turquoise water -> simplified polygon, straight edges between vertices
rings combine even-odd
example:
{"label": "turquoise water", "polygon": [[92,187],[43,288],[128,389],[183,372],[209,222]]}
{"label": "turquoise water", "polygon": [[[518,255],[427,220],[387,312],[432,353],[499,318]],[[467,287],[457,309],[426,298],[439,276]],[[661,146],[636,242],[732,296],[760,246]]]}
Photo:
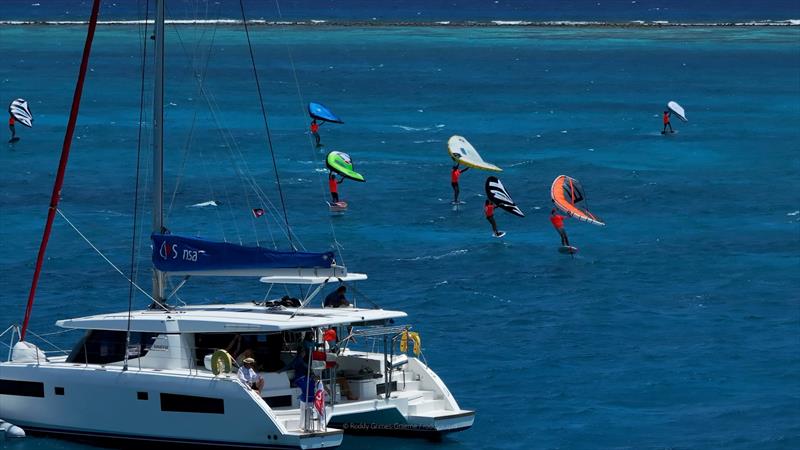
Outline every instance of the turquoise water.
{"label": "turquoise water", "polygon": [[[256,57],[269,110],[272,135],[292,225],[307,249],[329,249],[334,231],[349,269],[371,274],[359,288],[384,307],[407,310],[422,335],[426,357],[463,406],[479,411],[474,428],[438,443],[347,437],[343,448],[773,448],[800,447],[800,358],[798,354],[800,262],[800,57],[798,28],[588,29],[550,28],[258,28],[252,29]],[[219,128],[229,131],[250,172],[275,204],[278,200],[244,39],[238,28],[170,28],[167,98],[167,204],[180,181],[167,222],[172,231],[272,246],[287,247],[273,218],[254,224],[249,208],[266,205],[244,187]],[[21,26],[0,28],[2,101],[27,97],[36,118],[35,129],[18,129],[21,143],[0,148],[0,240],[3,249],[0,324],[20,322],[64,131],[84,34],[81,27]],[[139,97],[139,28],[118,26],[99,28],[60,208],[113,262],[128,270]],[[128,286],[61,219],[57,219],[32,321],[32,331],[48,333],[56,319],[126,309]],[[508,236],[494,240],[482,215],[484,173],[472,170],[462,176],[463,209],[452,212],[446,140],[453,134],[465,135],[487,159],[505,169],[500,178],[527,216],[522,219],[500,212],[496,219]],[[309,142],[304,104],[312,99],[328,105],[347,123],[321,128],[325,148],[348,151],[367,183],[344,182],[339,191],[351,210],[335,218],[326,211],[321,157]],[[593,209],[609,226],[602,228],[567,220],[567,231],[580,252],[574,259],[557,253],[558,237],[548,222],[550,182],[562,172],[583,181]],[[264,297],[264,288],[252,280],[191,280],[181,298],[192,303]],[[678,135],[662,137],[660,113],[669,99],[685,106],[690,123],[674,122]],[[32,438],[8,448],[86,448],[66,441]],[[193,65],[203,72],[206,95],[218,109],[213,116],[192,78]],[[49,336],[56,344],[68,346],[78,337],[71,333]],[[215,210],[187,207],[213,198],[222,204]]]}

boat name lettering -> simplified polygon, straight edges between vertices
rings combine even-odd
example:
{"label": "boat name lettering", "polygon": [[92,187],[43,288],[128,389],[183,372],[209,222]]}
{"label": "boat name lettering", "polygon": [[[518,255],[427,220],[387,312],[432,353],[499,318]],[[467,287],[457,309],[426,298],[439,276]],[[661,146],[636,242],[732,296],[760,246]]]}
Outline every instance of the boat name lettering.
{"label": "boat name lettering", "polygon": [[165,339],[160,338],[155,341],[149,349],[149,351],[168,351],[169,349],[169,344],[167,340]]}
{"label": "boat name lettering", "polygon": [[176,259],[178,255],[178,249],[176,244],[171,244],[163,241],[159,250],[159,254],[164,260],[171,259]]}
{"label": "boat name lettering", "polygon": [[192,250],[183,250],[182,255],[182,259],[186,261],[191,261],[196,262],[197,260],[198,255],[198,251]]}
{"label": "boat name lettering", "polygon": [[361,430],[391,430],[414,431],[437,431],[434,427],[423,425],[401,424],[387,424],[365,423],[344,423],[340,426],[345,430],[352,430],[356,431]]}

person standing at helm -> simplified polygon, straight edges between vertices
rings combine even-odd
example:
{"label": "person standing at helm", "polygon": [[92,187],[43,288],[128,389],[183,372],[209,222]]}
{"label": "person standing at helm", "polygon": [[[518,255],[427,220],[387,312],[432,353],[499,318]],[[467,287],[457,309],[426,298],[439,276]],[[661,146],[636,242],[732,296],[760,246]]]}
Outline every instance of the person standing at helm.
{"label": "person standing at helm", "polygon": [[312,121],[310,125],[310,131],[313,136],[314,136],[315,140],[316,147],[318,148],[322,146],[320,143],[320,136],[318,132],[319,130],[320,125],[318,124],[316,119],[312,119]]}
{"label": "person standing at helm", "polygon": [[497,228],[497,226],[494,217],[494,212],[495,206],[489,199],[485,200],[484,209],[485,216],[487,220],[491,225],[495,236],[499,236],[501,235]]}
{"label": "person standing at helm", "polygon": [[563,222],[566,216],[559,215],[554,207],[551,212],[550,220],[552,224],[561,237],[561,246],[570,246],[568,238],[563,226]]}
{"label": "person standing at helm", "polygon": [[342,177],[337,181],[335,173],[331,171],[329,174],[329,188],[331,195],[332,201],[334,204],[339,202],[338,189],[338,184],[340,184],[344,181],[344,177]]}
{"label": "person standing at helm", "polygon": [[452,167],[451,174],[451,185],[453,189],[454,193],[454,198],[453,203],[456,204],[459,202],[459,196],[460,192],[459,185],[459,179],[461,175],[469,169],[468,167],[462,168],[464,169],[459,169],[459,164],[457,164]]}
{"label": "person standing at helm", "polygon": [[664,127],[662,131],[662,134],[666,134],[667,127],[669,127],[670,133],[674,133],[674,131],[671,125],[670,120],[670,111],[666,109],[663,113],[663,125]]}

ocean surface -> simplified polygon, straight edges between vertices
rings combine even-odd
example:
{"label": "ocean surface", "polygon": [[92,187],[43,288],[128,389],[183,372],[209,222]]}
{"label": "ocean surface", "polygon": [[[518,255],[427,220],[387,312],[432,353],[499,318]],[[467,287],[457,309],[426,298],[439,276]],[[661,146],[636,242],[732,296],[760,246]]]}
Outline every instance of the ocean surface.
{"label": "ocean surface", "polygon": [[[800,4],[794,0],[672,0],[668,2],[657,0],[385,0],[285,0],[281,1],[243,0],[248,18],[270,20],[321,20],[343,22],[363,21],[379,23],[383,22],[488,21],[587,21],[618,22],[633,21],[704,22],[709,23],[760,20],[781,20],[800,19]],[[87,20],[91,6],[91,0],[4,0],[0,20],[30,21]],[[177,19],[217,20],[241,18],[240,0],[169,0],[166,7],[170,18]],[[147,0],[109,1],[101,2],[101,20],[135,20],[142,16]]]}
{"label": "ocean surface", "polygon": [[[385,308],[406,310],[421,335],[426,357],[463,407],[478,410],[474,428],[436,442],[346,436],[343,449],[619,449],[785,449],[800,448],[800,105],[800,27],[601,28],[529,27],[271,27],[250,29],[269,118],[270,131],[291,227],[307,250],[328,250],[336,240],[349,270],[370,273],[358,289]],[[167,39],[166,220],[171,231],[284,249],[279,198],[244,35],[237,25],[169,26]],[[20,143],[0,146],[0,297],[0,329],[21,321],[65,128],[85,32],[84,26],[0,25],[0,102],[26,97],[36,118],[33,129],[17,126]],[[99,26],[60,209],[121,270],[129,271],[140,97],[141,43],[148,40],[139,25]],[[58,319],[127,309],[128,285],[60,216],[56,221],[30,327],[37,334],[55,333]],[[482,211],[486,173],[471,169],[461,177],[462,208],[452,211],[446,140],[453,134],[465,135],[486,159],[505,169],[498,175],[526,215],[523,219],[500,211],[496,218],[506,238],[494,239]],[[324,164],[307,133],[307,101],[322,101],[346,122],[321,127],[324,149],[348,151],[367,183],[343,182],[339,191],[351,209],[336,217],[327,212]],[[582,181],[593,212],[607,221],[603,228],[567,219],[566,229],[580,253],[573,258],[556,252],[560,240],[548,221],[550,182],[562,173]],[[254,279],[193,279],[179,294],[188,303],[261,299],[267,290]],[[13,450],[95,448],[57,439],[33,437],[0,445]],[[661,112],[669,99],[684,105],[689,122],[673,121],[678,134],[661,136]],[[147,288],[149,215],[139,216],[140,283]],[[69,348],[79,336],[73,332],[46,336],[55,345]],[[150,160],[144,140],[141,182],[148,187]],[[255,222],[250,210],[265,207],[270,213]],[[211,199],[220,203],[215,209],[189,207]],[[247,184],[254,179],[265,193],[260,199]],[[150,121],[150,99],[145,97],[145,121]],[[781,12],[759,18],[791,19]],[[135,306],[146,307],[147,299],[137,295]]]}

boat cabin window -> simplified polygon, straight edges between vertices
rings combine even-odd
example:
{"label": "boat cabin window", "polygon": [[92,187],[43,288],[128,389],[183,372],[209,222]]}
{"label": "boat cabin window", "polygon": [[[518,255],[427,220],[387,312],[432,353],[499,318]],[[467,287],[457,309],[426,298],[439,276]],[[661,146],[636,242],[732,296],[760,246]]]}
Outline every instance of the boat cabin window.
{"label": "boat cabin window", "polygon": [[238,363],[246,357],[253,357],[256,361],[256,369],[261,371],[274,372],[283,368],[285,364],[281,360],[281,352],[284,346],[284,339],[282,333],[237,334],[233,333],[196,333],[195,338],[195,352],[196,362],[199,367],[203,366],[205,356],[219,349],[226,350]]}
{"label": "boat cabin window", "polygon": [[[90,330],[78,343],[68,357],[67,362],[76,363],[105,364],[123,361],[125,356],[126,344],[126,331]],[[157,333],[130,332],[129,359],[143,356],[148,352],[156,337]]]}
{"label": "boat cabin window", "polygon": [[291,358],[286,356],[282,357],[282,352],[289,352],[294,353],[300,345],[303,338],[303,331],[286,331],[275,333],[195,333],[195,358],[198,366],[202,367],[205,356],[210,354],[217,350],[226,350],[239,363],[248,356],[256,360],[256,369],[263,372],[276,372],[286,367]]}

